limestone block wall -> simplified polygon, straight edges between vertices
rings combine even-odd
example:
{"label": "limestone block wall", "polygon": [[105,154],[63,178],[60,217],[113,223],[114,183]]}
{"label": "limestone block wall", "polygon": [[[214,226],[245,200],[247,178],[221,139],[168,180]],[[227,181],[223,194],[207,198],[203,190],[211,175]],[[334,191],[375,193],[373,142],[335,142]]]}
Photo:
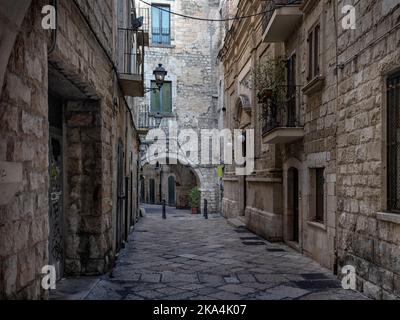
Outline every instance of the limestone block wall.
{"label": "limestone block wall", "polygon": [[[166,80],[172,83],[172,113],[178,125],[178,130],[189,127],[199,133],[202,128],[211,129],[217,127],[217,115],[214,100],[218,92],[215,82],[215,76],[216,72],[214,63],[216,52],[212,50],[212,44],[213,38],[218,30],[219,24],[202,21],[195,21],[171,14],[171,43],[168,45],[152,44],[151,26],[150,30],[150,47],[146,48],[145,63],[145,85],[150,88],[151,82],[154,78],[153,71],[161,62],[168,73]],[[218,11],[218,3],[214,1],[206,1],[180,0],[172,1],[162,0],[154,3],[170,5],[171,11],[193,16],[205,18],[216,15]],[[215,167],[200,166],[192,169],[199,172],[204,172],[200,185],[202,193],[202,200],[207,197],[212,212],[218,212],[219,180],[217,176]],[[150,105],[150,93],[140,103]]]}
{"label": "limestone block wall", "polygon": [[42,1],[36,1],[31,6],[23,22],[8,64],[5,76],[4,89],[0,98],[0,158],[3,178],[14,175],[12,182],[15,188],[11,194],[5,198],[3,180],[1,182],[2,191],[0,207],[0,298],[34,298],[45,295],[40,286],[40,274],[42,266],[47,264],[48,256],[48,179],[48,139],[47,104],[47,37],[40,28],[40,14]]}
{"label": "limestone block wall", "polygon": [[[0,158],[1,168],[10,178],[0,180],[1,188],[12,186],[15,192],[0,197],[0,298],[45,298],[48,294],[41,289],[41,268],[49,263],[49,141],[48,94],[56,95],[63,100],[64,162],[64,242],[65,274],[98,274],[107,271],[112,265],[115,255],[115,225],[117,153],[117,141],[122,140],[126,145],[126,164],[133,172],[137,171],[138,142],[134,125],[123,99],[113,99],[120,96],[110,62],[94,36],[94,31],[112,59],[114,26],[114,9],[109,1],[82,1],[76,6],[74,1],[59,1],[57,43],[54,51],[49,56],[47,51],[50,46],[50,33],[41,29],[43,1],[33,1],[25,18],[7,67],[4,89],[0,98]],[[84,16],[88,18],[91,28],[89,28]]]}
{"label": "limestone block wall", "polygon": [[[386,212],[386,106],[385,82],[388,75],[400,68],[400,34],[399,30],[400,4],[396,1],[366,1],[354,1],[357,13],[357,29],[351,32],[339,29],[339,63],[343,65],[339,73],[337,127],[337,188],[338,208],[337,212],[338,226],[337,243],[340,266],[351,265],[356,267],[358,279],[358,289],[373,298],[386,299],[400,296],[400,269],[399,258],[400,254],[399,223],[387,219],[387,214],[380,215],[379,212]],[[344,1],[339,1],[339,6],[343,5]]]}

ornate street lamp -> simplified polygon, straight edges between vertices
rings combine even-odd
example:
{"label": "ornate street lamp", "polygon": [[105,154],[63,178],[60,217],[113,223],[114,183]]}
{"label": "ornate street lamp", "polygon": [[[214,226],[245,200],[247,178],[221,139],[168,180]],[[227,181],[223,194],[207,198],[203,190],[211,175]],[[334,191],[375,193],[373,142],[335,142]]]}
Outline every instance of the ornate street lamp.
{"label": "ornate street lamp", "polygon": [[159,64],[158,66],[153,72],[154,75],[156,80],[156,84],[160,90],[163,85],[165,80],[165,78],[167,75],[168,74],[164,67],[163,68],[162,64]]}
{"label": "ornate street lamp", "polygon": [[155,77],[157,88],[146,88],[145,91],[146,93],[151,91],[160,90],[163,86],[165,79],[168,73],[162,65],[163,64],[159,64],[153,72],[153,74]]}

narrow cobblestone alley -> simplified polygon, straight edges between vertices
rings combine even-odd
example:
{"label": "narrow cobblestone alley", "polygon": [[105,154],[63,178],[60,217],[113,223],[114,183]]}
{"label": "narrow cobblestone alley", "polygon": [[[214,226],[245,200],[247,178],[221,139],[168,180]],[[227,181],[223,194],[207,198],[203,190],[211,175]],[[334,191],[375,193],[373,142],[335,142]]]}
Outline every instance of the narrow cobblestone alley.
{"label": "narrow cobblestone alley", "polygon": [[100,278],[87,278],[62,280],[58,285],[58,290],[52,295],[52,299],[84,299],[93,300],[114,299],[142,300],[147,299],[172,300],[180,299],[221,300],[263,299],[268,300],[291,299],[363,299],[363,295],[341,289],[340,282],[328,271],[322,268],[315,262],[283,245],[270,243],[242,228],[236,228],[228,224],[226,220],[218,215],[211,215],[207,221],[200,215],[192,215],[187,211],[167,209],[167,220],[163,221],[160,206],[146,206],[146,215],[137,226],[131,236],[130,241],[121,253],[116,266],[111,273]]}

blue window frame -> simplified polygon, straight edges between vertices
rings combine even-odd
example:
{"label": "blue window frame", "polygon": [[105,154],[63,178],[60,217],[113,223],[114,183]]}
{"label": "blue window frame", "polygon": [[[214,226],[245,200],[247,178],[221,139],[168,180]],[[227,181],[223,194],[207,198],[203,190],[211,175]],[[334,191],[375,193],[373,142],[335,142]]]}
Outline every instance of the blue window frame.
{"label": "blue window frame", "polygon": [[163,5],[155,4],[152,8],[152,44],[161,44],[168,45],[171,43],[170,28],[170,5]]}

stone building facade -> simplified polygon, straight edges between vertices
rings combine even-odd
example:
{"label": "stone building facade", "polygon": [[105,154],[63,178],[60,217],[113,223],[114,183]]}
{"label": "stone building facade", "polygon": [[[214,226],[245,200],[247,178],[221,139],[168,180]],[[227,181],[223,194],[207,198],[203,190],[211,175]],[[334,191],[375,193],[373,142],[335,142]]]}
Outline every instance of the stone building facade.
{"label": "stone building facade", "polygon": [[1,74],[0,123],[0,161],[2,176],[0,183],[0,298],[13,299],[30,299],[45,298],[48,293],[41,288],[42,268],[47,265],[55,265],[58,279],[64,275],[89,275],[105,273],[110,268],[130,229],[137,219],[138,196],[139,139],[132,111],[136,101],[124,91],[119,78],[124,62],[118,59],[117,53],[121,44],[117,35],[122,19],[129,19],[134,9],[130,1],[69,1],[61,0],[54,3],[57,14],[57,27],[55,31],[42,29],[43,7],[49,3],[42,1],[2,1],[1,24],[19,33],[8,33],[1,45]]}
{"label": "stone building facade", "polygon": [[[253,1],[221,2],[221,11],[243,16],[265,11],[265,14],[227,24],[219,56],[222,70],[221,81],[224,93],[219,102],[226,112],[221,112],[220,125],[232,128],[254,128],[256,133],[256,169],[252,176],[236,177],[231,167],[227,167],[224,179],[223,214],[228,218],[241,219],[249,228],[270,240],[282,241],[311,257],[340,276],[343,266],[354,265],[357,277],[357,289],[369,296],[378,299],[399,298],[399,224],[397,185],[398,156],[396,134],[399,100],[399,24],[400,4],[396,1],[276,1],[276,7],[266,1]],[[259,89],[246,86],[246,78],[251,77],[259,66],[277,58],[285,63],[285,103],[273,103],[274,92],[262,95]],[[355,29],[351,26],[353,10],[350,4],[355,10]]]}
{"label": "stone building facade", "polygon": [[[150,91],[143,100],[143,116],[151,120],[146,124],[152,128],[158,127],[166,129],[171,121],[176,122],[178,133],[183,129],[192,129],[200,136],[201,129],[214,129],[218,126],[216,108],[217,96],[215,75],[212,68],[217,53],[213,50],[212,42],[218,31],[218,24],[206,21],[196,21],[179,16],[174,13],[202,18],[207,18],[215,15],[218,10],[218,1],[208,1],[179,0],[173,1],[162,0],[158,1],[148,1],[154,4],[150,9],[150,19],[149,24],[150,34],[149,47],[146,52],[145,65],[145,83],[147,88],[154,87],[153,78],[153,70],[161,63],[168,73],[163,89],[165,96],[161,107],[153,99]],[[181,205],[186,207],[187,195],[192,187],[196,186],[200,188],[202,196],[202,206],[205,198],[208,202],[209,212],[219,212],[220,194],[220,185],[216,165],[190,164],[188,170],[182,169],[179,160],[177,165],[163,165],[161,182],[176,179],[176,199],[183,199]],[[143,181],[145,200],[153,198],[151,188],[152,179],[158,179],[155,166],[145,165]],[[159,180],[156,180],[156,203],[159,203],[161,199],[165,199],[167,203],[171,203],[169,194],[173,194],[172,188],[163,183],[161,188],[162,198],[159,197]],[[187,188],[182,188],[179,182],[180,178],[173,173],[182,170],[189,175],[194,174],[196,183],[187,184]],[[146,9],[148,6],[141,4]]]}

